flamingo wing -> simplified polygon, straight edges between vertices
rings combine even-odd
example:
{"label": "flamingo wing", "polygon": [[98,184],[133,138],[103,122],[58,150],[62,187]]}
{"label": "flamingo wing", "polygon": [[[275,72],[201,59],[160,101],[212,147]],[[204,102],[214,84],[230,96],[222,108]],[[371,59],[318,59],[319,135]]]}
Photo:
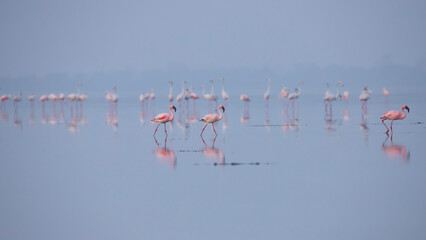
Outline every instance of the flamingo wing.
{"label": "flamingo wing", "polygon": [[168,120],[170,116],[168,116],[170,115],[166,113],[163,113],[159,114],[150,121],[163,122],[164,122]]}

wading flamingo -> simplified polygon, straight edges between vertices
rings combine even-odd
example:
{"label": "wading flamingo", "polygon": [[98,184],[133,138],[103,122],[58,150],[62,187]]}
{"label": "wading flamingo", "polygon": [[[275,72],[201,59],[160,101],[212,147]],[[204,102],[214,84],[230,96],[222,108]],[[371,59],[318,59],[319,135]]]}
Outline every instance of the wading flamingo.
{"label": "wading flamingo", "polygon": [[222,95],[222,98],[225,100],[229,99],[229,97],[227,93],[225,92],[224,87],[224,80],[223,76],[220,80],[222,81],[222,93],[221,91]]}
{"label": "wading flamingo", "polygon": [[206,124],[203,129],[200,135],[201,137],[203,133],[208,124],[210,124],[211,122],[214,133],[215,131],[216,136],[217,134],[214,127],[214,123],[222,119],[223,117],[223,115],[221,111],[219,110],[222,109],[224,113],[225,111],[225,109],[223,105],[219,105],[221,106],[218,106],[218,110],[220,114],[221,115],[214,114],[216,113],[211,113],[206,115],[202,118],[199,120],[205,122]]}
{"label": "wading flamingo", "polygon": [[172,91],[173,85],[173,81],[169,81],[170,85],[170,88],[168,98],[169,102],[172,102],[173,100],[173,95]]}
{"label": "wading flamingo", "polygon": [[35,99],[35,94],[33,93],[28,97],[28,101],[33,102]]}
{"label": "wading flamingo", "polygon": [[398,111],[394,110],[387,112],[382,116],[381,115],[382,122],[386,128],[387,129],[386,133],[390,132],[389,131],[389,129],[384,122],[386,120],[391,120],[391,124],[390,128],[392,133],[393,131],[392,127],[394,119],[395,120],[401,120],[405,118],[406,116],[404,109],[407,109],[408,113],[410,111],[408,106],[407,105],[403,105],[401,109],[402,109],[402,113],[401,113]]}
{"label": "wading flamingo", "polygon": [[166,129],[166,123],[173,120],[174,119],[174,115],[172,111],[173,108],[176,113],[176,108],[174,105],[170,105],[169,109],[171,114],[165,113],[161,113],[159,114],[150,121],[158,122],[159,123],[153,135],[154,137],[156,133],[160,124],[164,124],[164,129],[167,137],[167,134],[168,136]]}
{"label": "wading flamingo", "polygon": [[268,81],[267,90],[264,94],[264,99],[267,100],[269,99],[270,95],[270,83],[271,79],[269,78],[266,80]]}

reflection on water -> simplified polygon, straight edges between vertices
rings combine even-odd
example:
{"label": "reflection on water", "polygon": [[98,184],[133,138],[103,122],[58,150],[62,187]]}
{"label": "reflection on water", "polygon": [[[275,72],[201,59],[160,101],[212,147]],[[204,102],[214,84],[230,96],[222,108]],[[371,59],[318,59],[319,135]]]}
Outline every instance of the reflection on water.
{"label": "reflection on water", "polygon": [[217,138],[217,134],[215,137],[212,142],[211,146],[207,145],[202,135],[201,134],[201,138],[205,146],[203,150],[203,155],[207,158],[215,160],[217,160],[219,165],[224,165],[225,163],[225,157],[223,152],[221,149],[215,148],[215,142]]}
{"label": "reflection on water", "polygon": [[362,120],[360,126],[360,130],[363,132],[364,136],[364,141],[367,145],[368,141],[368,135],[369,127],[367,125],[367,120],[368,108],[367,101],[365,101],[362,103],[361,112],[362,110],[361,114]]}
{"label": "reflection on water", "polygon": [[161,161],[166,163],[169,162],[173,170],[177,165],[177,157],[176,157],[173,149],[168,149],[167,146],[167,134],[164,141],[164,147],[161,147],[156,138],[155,135],[153,137],[157,146],[157,148],[153,150],[153,152],[156,158]]}
{"label": "reflection on water", "polygon": [[406,146],[402,145],[394,145],[393,140],[393,134],[390,135],[390,140],[391,144],[389,145],[385,145],[389,137],[389,134],[386,134],[387,136],[385,140],[382,144],[382,150],[385,154],[387,156],[390,158],[394,158],[393,159],[402,157],[403,162],[406,163],[409,161],[410,157],[410,152],[407,152],[407,150]]}
{"label": "reflection on water", "polygon": [[107,125],[112,127],[115,133],[116,132],[117,132],[119,126],[118,123],[118,102],[116,101],[110,101],[108,104],[108,108],[106,116],[106,121]]}

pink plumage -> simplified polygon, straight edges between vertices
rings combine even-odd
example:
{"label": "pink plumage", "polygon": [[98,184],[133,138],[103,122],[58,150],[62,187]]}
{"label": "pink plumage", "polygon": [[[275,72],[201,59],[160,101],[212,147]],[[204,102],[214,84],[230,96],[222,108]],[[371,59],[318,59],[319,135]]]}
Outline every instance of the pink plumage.
{"label": "pink plumage", "polygon": [[173,120],[174,119],[174,115],[172,111],[173,108],[176,113],[176,108],[174,105],[170,105],[169,109],[171,114],[165,113],[161,113],[159,114],[150,121],[158,122],[159,123],[153,135],[155,136],[156,133],[160,124],[164,124],[164,129],[167,136],[166,126],[165,123]]}
{"label": "pink plumage", "polygon": [[389,131],[389,129],[384,122],[386,120],[391,120],[391,126],[390,128],[393,133],[392,125],[394,120],[401,120],[405,118],[406,116],[406,112],[405,114],[404,109],[407,109],[408,113],[410,111],[409,107],[407,105],[403,105],[401,109],[402,109],[402,113],[401,113],[398,111],[394,110],[386,112],[385,114],[381,116],[382,122],[385,126],[387,129],[387,134]]}
{"label": "pink plumage", "polygon": [[221,115],[214,114],[216,113],[211,113],[206,115],[202,118],[199,120],[205,122],[206,124],[203,129],[200,135],[202,135],[205,129],[208,124],[212,124],[213,129],[216,135],[218,135],[217,134],[214,127],[214,123],[222,119],[223,117],[223,115],[221,111],[219,110],[222,109],[224,113],[225,109],[223,105],[219,105],[221,106],[218,106],[218,110],[220,114]]}

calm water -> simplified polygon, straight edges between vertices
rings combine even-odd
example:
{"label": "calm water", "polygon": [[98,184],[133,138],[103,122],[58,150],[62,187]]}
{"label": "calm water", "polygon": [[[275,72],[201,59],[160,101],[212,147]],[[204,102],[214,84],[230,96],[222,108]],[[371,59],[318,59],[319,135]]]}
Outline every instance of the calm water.
{"label": "calm water", "polygon": [[[28,101],[22,102],[16,115],[10,101],[0,120],[0,239],[7,239],[300,239],[426,239],[426,168],[424,140],[426,128],[423,122],[426,116],[425,96],[392,96],[387,107],[382,95],[374,94],[368,105],[368,113],[362,118],[361,106],[354,93],[350,102],[334,102],[332,115],[326,115],[321,95],[302,95],[294,110],[285,108],[276,96],[272,96],[267,107],[262,96],[252,96],[248,114],[236,95],[226,103],[225,119],[216,125],[217,139],[209,125],[201,139],[200,134],[203,124],[194,120],[209,112],[206,100],[198,101],[195,114],[192,102],[179,104],[173,125],[167,125],[168,139],[161,125],[155,139],[152,135],[156,126],[149,121],[155,113],[168,112],[169,103],[162,97],[146,106],[142,113],[137,97],[120,99],[116,113],[110,112],[103,98],[89,97],[81,113],[74,110],[72,120],[69,108],[65,107],[62,119],[60,103],[56,107],[56,118],[50,102],[46,104],[44,115],[40,103],[36,103],[33,115]],[[399,110],[404,103],[412,109],[406,119],[395,123],[392,141],[388,139],[379,118],[386,108]]]}

